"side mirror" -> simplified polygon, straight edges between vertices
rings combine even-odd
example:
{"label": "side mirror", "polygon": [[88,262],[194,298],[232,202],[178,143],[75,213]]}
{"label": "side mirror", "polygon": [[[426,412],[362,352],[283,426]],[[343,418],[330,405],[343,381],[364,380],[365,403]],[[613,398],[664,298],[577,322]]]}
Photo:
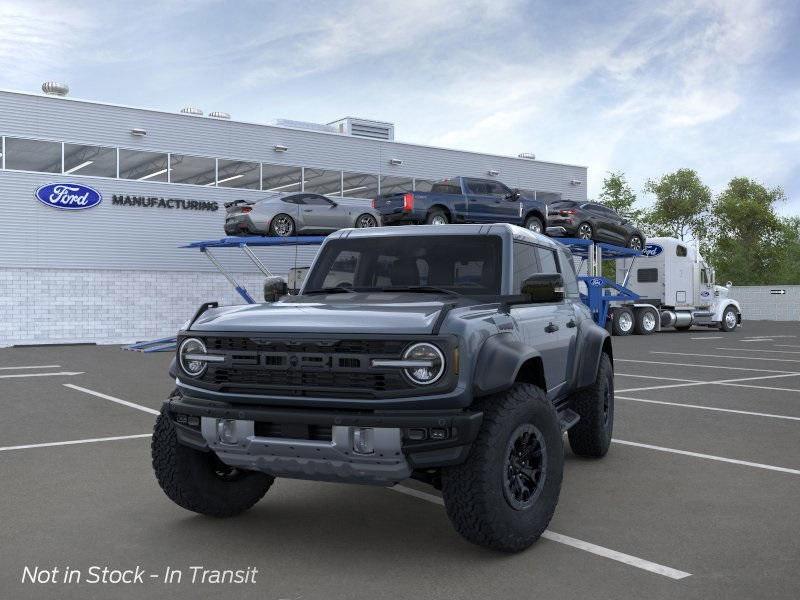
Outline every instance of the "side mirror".
{"label": "side mirror", "polygon": [[274,276],[266,278],[264,285],[264,300],[269,303],[276,301],[282,297],[287,295],[288,291],[288,287],[286,282],[280,277]]}
{"label": "side mirror", "polygon": [[505,196],[506,199],[511,201],[515,201],[519,199],[521,194],[520,195],[520,190],[515,188],[510,193]]}
{"label": "side mirror", "polygon": [[727,281],[725,285],[725,287],[729,288],[733,286],[732,281]]}
{"label": "side mirror", "polygon": [[529,299],[530,303],[543,303],[558,302],[564,300],[564,285],[562,276],[558,273],[543,273],[536,274],[523,281],[521,288],[521,294]]}
{"label": "side mirror", "polygon": [[331,204],[330,208],[334,208],[338,207],[338,203],[335,201],[331,200]]}

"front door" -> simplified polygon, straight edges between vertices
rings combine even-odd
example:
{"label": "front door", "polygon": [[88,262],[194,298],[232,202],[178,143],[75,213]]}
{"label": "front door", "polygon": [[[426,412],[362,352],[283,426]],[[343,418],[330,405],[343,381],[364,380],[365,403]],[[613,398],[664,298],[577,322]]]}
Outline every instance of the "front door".
{"label": "front door", "polygon": [[303,204],[300,208],[304,231],[309,231],[332,232],[346,226],[342,215],[343,211],[339,210],[335,202],[324,196],[313,194],[306,194],[303,200]]}

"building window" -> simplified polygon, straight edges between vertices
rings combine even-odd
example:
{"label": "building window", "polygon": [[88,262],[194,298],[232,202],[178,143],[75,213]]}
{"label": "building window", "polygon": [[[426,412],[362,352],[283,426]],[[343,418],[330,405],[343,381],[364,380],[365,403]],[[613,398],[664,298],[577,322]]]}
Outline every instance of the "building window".
{"label": "building window", "polygon": [[256,190],[260,189],[260,163],[227,160],[219,159],[218,164],[217,185],[221,187],[252,189]]}
{"label": "building window", "polygon": [[408,177],[386,176],[382,176],[380,179],[380,194],[391,194],[409,192],[413,191],[413,178]]}
{"label": "building window", "polygon": [[53,142],[5,137],[5,169],[32,171],[51,173],[61,173],[62,167],[62,144],[58,142]]}
{"label": "building window", "polygon": [[117,148],[71,144],[65,143],[64,148],[64,174],[87,175],[113,178],[117,177]]}
{"label": "building window", "polygon": [[119,149],[119,177],[125,179],[159,182],[168,182],[168,155],[163,153]]}
{"label": "building window", "polygon": [[214,185],[216,173],[216,163],[215,159],[211,158],[174,154],[170,154],[170,183],[178,183],[200,185]]}
{"label": "building window", "polygon": [[262,190],[276,192],[296,192],[301,191],[302,181],[302,169],[299,167],[292,167],[266,164],[262,164]]}
{"label": "building window", "polygon": [[309,192],[326,195],[337,196],[341,196],[341,171],[333,171],[320,169],[304,168],[304,191]]}
{"label": "building window", "polygon": [[414,178],[414,191],[425,192],[430,192],[435,181],[426,179]]}
{"label": "building window", "polygon": [[378,177],[374,175],[344,172],[343,175],[343,186],[342,195],[346,197],[361,198],[375,198],[378,194]]}

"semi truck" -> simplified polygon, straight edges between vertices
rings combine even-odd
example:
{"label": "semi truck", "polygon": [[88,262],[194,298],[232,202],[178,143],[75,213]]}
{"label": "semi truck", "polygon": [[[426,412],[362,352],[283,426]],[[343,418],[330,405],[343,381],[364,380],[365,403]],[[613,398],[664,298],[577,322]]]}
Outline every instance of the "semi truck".
{"label": "semi truck", "polygon": [[609,314],[612,332],[616,335],[647,334],[667,328],[685,331],[694,326],[716,328],[726,332],[733,331],[741,324],[742,316],[740,304],[730,296],[730,281],[724,286],[716,284],[714,270],[703,258],[696,248],[679,239],[667,237],[649,238],[640,256],[616,259],[616,283],[638,297],[637,300],[615,304]]}

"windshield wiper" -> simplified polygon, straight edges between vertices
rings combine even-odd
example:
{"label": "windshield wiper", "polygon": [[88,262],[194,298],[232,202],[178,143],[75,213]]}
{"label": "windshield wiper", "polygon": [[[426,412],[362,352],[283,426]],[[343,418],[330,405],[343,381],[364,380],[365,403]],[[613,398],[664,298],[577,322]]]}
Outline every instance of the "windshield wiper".
{"label": "windshield wiper", "polygon": [[463,294],[448,289],[434,286],[420,285],[418,286],[395,286],[382,288],[378,291],[385,292],[405,292],[428,293],[442,293],[456,296],[460,296]]}
{"label": "windshield wiper", "polygon": [[340,287],[325,287],[322,288],[306,291],[301,295],[329,294],[344,293],[354,293],[354,290],[348,288]]}

